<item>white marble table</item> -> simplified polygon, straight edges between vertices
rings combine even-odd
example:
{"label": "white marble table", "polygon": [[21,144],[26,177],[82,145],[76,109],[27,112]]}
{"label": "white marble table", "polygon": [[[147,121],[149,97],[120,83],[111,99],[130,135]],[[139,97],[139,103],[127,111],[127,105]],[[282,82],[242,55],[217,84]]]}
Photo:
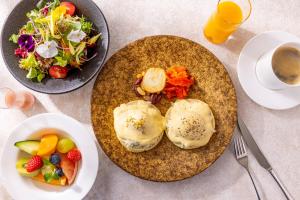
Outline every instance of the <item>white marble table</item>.
{"label": "white marble table", "polygon": [[[170,34],[185,37],[200,43],[209,49],[226,65],[235,85],[237,91],[239,111],[264,152],[285,184],[296,199],[300,199],[300,125],[299,121],[300,113],[300,106],[284,111],[275,111],[263,108],[249,99],[242,89],[237,78],[236,67],[238,56],[243,46],[251,37],[262,32],[272,30],[281,30],[290,32],[300,37],[300,19],[299,14],[300,0],[256,0],[251,18],[234,34],[234,38],[225,44],[217,46],[206,41],[202,34],[203,25],[215,7],[217,0],[95,0],[106,16],[109,25],[111,36],[110,48],[108,58],[113,53],[128,43],[145,36],[160,34]],[[236,161],[231,152],[228,148],[224,154],[208,169],[199,175],[183,181],[170,183],[158,183],[141,180],[126,173],[114,164],[100,151],[100,163],[98,176],[95,185],[87,196],[87,200],[139,199],[148,200],[156,199],[173,200],[179,199],[224,200],[251,200],[256,199],[255,193],[250,180],[246,172]],[[0,110],[0,150],[4,144],[12,128],[23,120],[33,115],[45,112],[56,112],[66,114],[80,121],[93,133],[90,121],[90,96],[94,81],[72,93],[61,95],[47,95],[34,93],[39,102],[32,111],[23,113],[17,110]],[[255,159],[250,155],[250,165],[255,173],[261,190],[263,188],[266,199],[273,200],[285,199],[278,187],[269,174],[259,166]],[[0,62],[0,87],[6,86],[16,89],[26,89],[10,75],[1,57]],[[5,18],[19,0],[0,0],[0,29],[2,26]],[[12,198],[0,184],[0,200],[7,200]]]}

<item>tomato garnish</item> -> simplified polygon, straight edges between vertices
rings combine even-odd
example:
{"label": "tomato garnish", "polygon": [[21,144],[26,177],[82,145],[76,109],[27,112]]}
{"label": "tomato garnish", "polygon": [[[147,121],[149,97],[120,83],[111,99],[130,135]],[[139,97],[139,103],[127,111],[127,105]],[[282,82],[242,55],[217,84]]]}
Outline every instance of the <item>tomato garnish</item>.
{"label": "tomato garnish", "polygon": [[66,77],[68,73],[68,69],[66,67],[56,66],[51,66],[49,69],[49,75],[53,78],[58,79],[62,79]]}
{"label": "tomato garnish", "polygon": [[71,16],[73,16],[75,12],[76,8],[74,4],[70,2],[61,2],[60,6],[62,6],[66,7],[67,12],[65,12]]}

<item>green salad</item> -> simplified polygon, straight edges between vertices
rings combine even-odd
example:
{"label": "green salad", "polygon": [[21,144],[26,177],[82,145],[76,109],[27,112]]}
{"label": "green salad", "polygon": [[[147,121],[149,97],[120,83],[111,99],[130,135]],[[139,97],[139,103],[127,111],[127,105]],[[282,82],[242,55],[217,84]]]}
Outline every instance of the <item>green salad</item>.
{"label": "green salad", "polygon": [[19,67],[28,71],[26,77],[31,80],[40,82],[48,75],[53,78],[63,78],[67,77],[69,71],[75,68],[80,69],[83,64],[96,56],[95,47],[98,40],[101,39],[101,33],[97,33],[93,27],[93,23],[89,21],[83,16],[76,16],[76,6],[70,2],[61,2],[58,0],[48,1],[44,0],[40,0],[37,4],[35,9],[27,13],[28,20],[26,24],[20,29],[18,33],[11,36],[9,40],[14,43],[18,44],[18,46],[15,50],[15,55],[21,58],[19,62]]}

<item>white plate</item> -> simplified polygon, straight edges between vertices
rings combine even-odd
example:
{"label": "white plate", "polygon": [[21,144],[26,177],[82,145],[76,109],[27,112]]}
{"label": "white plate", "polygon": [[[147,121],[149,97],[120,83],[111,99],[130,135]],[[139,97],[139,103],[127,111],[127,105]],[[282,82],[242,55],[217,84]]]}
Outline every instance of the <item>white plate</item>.
{"label": "white plate", "polygon": [[258,104],[267,108],[279,110],[292,108],[300,104],[300,88],[291,88],[283,90],[272,90],[268,89],[261,85],[256,75],[256,64],[258,60],[262,55],[271,50],[277,46],[282,43],[289,42],[300,42],[299,38],[289,33],[278,31],[272,31],[270,32],[266,32],[256,36],[251,39],[247,43],[243,48],[240,55],[237,68],[238,77],[242,87],[248,96],[254,101]]}
{"label": "white plate", "polygon": [[[27,119],[15,128],[10,135],[4,147],[1,158],[1,173],[4,183],[3,184],[14,199],[47,200],[73,200],[82,199],[89,191],[93,185],[97,175],[98,167],[98,153],[96,145],[92,135],[85,129],[81,123],[67,116],[59,114],[41,114]],[[71,186],[61,187],[63,186],[54,186],[42,183],[32,180],[29,178],[20,176],[17,171],[15,166],[18,158],[20,157],[20,150],[14,146],[14,142],[30,139],[36,139],[42,137],[34,133],[46,128],[53,128],[64,132],[69,137],[73,139],[77,147],[81,151],[82,157],[81,164],[79,167],[75,181]]]}

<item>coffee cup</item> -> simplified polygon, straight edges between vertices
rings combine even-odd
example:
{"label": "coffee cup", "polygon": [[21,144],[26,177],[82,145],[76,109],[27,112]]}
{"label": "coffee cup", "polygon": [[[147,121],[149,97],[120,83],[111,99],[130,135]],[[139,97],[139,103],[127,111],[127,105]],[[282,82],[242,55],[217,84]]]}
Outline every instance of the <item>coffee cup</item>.
{"label": "coffee cup", "polygon": [[263,86],[269,89],[276,90],[280,90],[293,87],[300,87],[300,43],[290,42],[288,43],[284,43],[279,45],[259,58],[259,59],[256,65],[256,74],[258,79]]}

